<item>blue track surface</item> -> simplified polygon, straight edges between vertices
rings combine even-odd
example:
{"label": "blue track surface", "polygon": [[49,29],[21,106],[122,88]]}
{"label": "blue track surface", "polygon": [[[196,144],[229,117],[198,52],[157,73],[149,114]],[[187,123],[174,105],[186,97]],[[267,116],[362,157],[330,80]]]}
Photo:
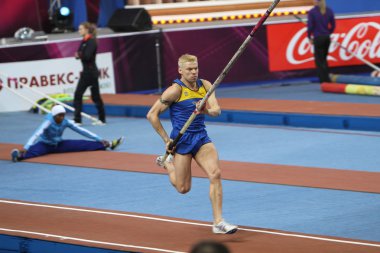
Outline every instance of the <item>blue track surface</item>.
{"label": "blue track surface", "polygon": [[[2,161],[0,165],[2,169],[0,175],[0,192],[2,198],[58,204],[65,204],[69,205],[162,215],[174,217],[207,221],[212,220],[211,211],[208,198],[208,179],[193,179],[193,189],[188,195],[177,194],[170,186],[166,175],[153,175],[142,173],[131,173],[112,171],[21,163],[15,165]],[[224,215],[232,222],[243,225],[292,231],[378,241],[380,237],[380,223],[377,211],[380,207],[380,198],[379,194],[374,194],[273,185],[228,181],[224,181]]]}
{"label": "blue track surface", "polygon": [[[208,194],[208,179],[194,178],[192,191],[186,195],[180,195],[171,187],[166,175],[125,172],[30,163],[12,163],[8,161],[0,161],[0,198],[79,206],[153,214],[208,221],[212,220]],[[368,240],[380,241],[380,195],[355,192],[230,181],[224,181],[224,217],[230,221],[242,225]],[[380,134],[372,132],[339,131],[242,125],[210,123],[207,130],[218,148],[221,159],[227,160],[358,170],[380,172],[378,151],[380,147]],[[163,150],[163,143],[145,119],[110,117],[106,126],[96,127],[89,124],[84,127],[110,139],[122,135],[126,135],[126,141],[118,151],[125,152],[151,154],[161,154]],[[23,144],[42,120],[42,116],[28,113],[1,113],[0,118],[1,142]],[[64,138],[80,138],[77,134],[67,130]],[[169,122],[165,121],[164,126],[169,129]]]}
{"label": "blue track surface", "polygon": [[[380,148],[380,133],[374,132],[333,130],[321,129],[310,129],[283,127],[270,127],[266,126],[208,123],[207,129],[218,149],[221,159],[235,161],[279,164],[303,166],[380,172],[380,159],[378,155]],[[108,139],[112,139],[122,135],[126,136],[126,141],[118,151],[148,154],[159,154],[163,148],[161,140],[147,121],[140,118],[128,118],[110,117],[107,126],[101,127],[93,126],[87,122],[86,128]],[[41,122],[42,116],[23,112],[21,113],[6,113],[0,114],[0,119],[12,126],[12,132],[6,125],[2,125],[6,134],[1,137],[1,142],[24,144]],[[77,133],[67,130],[64,134],[64,138],[82,138]],[[166,120],[163,125],[170,132],[170,122]]]}

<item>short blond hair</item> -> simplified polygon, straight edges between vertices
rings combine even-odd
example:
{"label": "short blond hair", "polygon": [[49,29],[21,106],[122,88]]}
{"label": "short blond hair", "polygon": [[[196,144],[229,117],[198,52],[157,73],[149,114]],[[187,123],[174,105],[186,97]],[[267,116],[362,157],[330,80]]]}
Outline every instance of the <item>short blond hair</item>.
{"label": "short blond hair", "polygon": [[185,55],[180,56],[178,60],[178,67],[183,67],[184,63],[189,62],[198,62],[197,57],[193,55],[187,54],[183,54]]}

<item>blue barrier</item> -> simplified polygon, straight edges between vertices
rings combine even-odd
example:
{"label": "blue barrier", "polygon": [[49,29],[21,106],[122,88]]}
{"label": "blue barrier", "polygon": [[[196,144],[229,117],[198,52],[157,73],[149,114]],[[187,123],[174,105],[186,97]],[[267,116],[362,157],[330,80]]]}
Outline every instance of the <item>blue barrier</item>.
{"label": "blue barrier", "polygon": [[365,76],[353,75],[336,75],[332,74],[331,77],[332,82],[346,84],[360,84],[369,85],[380,86],[380,78],[378,77]]}
{"label": "blue barrier", "polygon": [[6,235],[0,235],[0,252],[15,253],[52,253],[50,252],[59,253],[77,252],[86,253],[134,253],[129,251],[122,251],[92,247],[56,242],[29,238],[16,236]]}
{"label": "blue barrier", "polygon": [[[287,113],[255,112],[256,111],[245,111],[223,110],[222,114],[218,117],[212,117],[206,116],[206,120],[212,122],[248,124],[287,126],[293,127],[316,128],[351,130],[374,131],[380,131],[380,118],[372,117],[366,117],[339,115],[330,116],[332,115],[307,114]],[[144,118],[151,107],[145,106],[124,106],[106,105],[105,107],[107,115]],[[94,105],[90,104],[85,104],[83,107],[83,111],[89,114],[97,114],[97,111]],[[160,117],[164,119],[169,119],[169,112],[167,111]]]}

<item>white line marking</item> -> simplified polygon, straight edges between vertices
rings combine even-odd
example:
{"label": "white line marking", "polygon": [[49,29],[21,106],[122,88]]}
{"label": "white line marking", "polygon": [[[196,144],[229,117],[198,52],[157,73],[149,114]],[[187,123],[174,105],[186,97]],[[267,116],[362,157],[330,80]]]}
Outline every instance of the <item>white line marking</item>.
{"label": "white line marking", "polygon": [[351,244],[363,246],[378,247],[380,248],[380,244],[367,243],[354,241],[345,240],[326,238],[322,237],[310,236],[298,234],[294,234],[277,232],[267,231],[263,230],[247,229],[243,228],[239,228],[239,230],[243,230],[245,231],[262,233],[278,235],[282,236],[286,236],[293,237],[309,239],[318,240],[324,241],[341,243],[346,244]]}
{"label": "white line marking", "polygon": [[209,224],[205,224],[193,222],[189,222],[176,220],[172,220],[163,218],[149,217],[150,216],[137,215],[122,213],[103,211],[79,208],[65,207],[50,205],[41,204],[29,203],[12,201],[2,200],[0,198],[0,203],[6,203],[20,205],[32,206],[50,208],[55,209],[59,209],[73,211],[86,212],[91,213],[104,214],[111,215],[128,217],[137,218],[143,219],[160,221],[176,223],[191,225],[202,226],[206,226],[210,227],[213,225]]}
{"label": "white line marking", "polygon": [[[163,252],[174,253],[184,253],[186,252],[175,251],[157,248],[146,247],[142,246],[131,245],[115,243],[91,240],[79,238],[71,237],[59,235],[42,233],[29,231],[19,230],[10,229],[4,228],[0,228],[0,231],[13,232],[43,236],[47,237],[56,238],[62,240],[70,240],[98,244],[128,248],[132,248],[150,250]],[[64,243],[66,242],[61,242]]]}
{"label": "white line marking", "polygon": [[[191,222],[161,218],[152,217],[140,215],[136,215],[121,213],[102,211],[80,208],[64,207],[51,205],[31,203],[19,202],[15,201],[3,200],[0,199],[0,203],[4,203],[20,205],[42,207],[49,208],[66,210],[83,212],[103,214],[129,217],[143,219],[152,220],[182,224],[211,227],[211,224],[207,224],[195,222]],[[363,246],[376,247],[380,248],[380,244],[360,242],[351,240],[345,240],[328,238],[316,236],[311,236],[299,234],[294,234],[290,233],[261,230],[242,228],[238,229],[244,231],[260,233],[276,235],[309,239],[316,240],[348,244],[358,245]]]}

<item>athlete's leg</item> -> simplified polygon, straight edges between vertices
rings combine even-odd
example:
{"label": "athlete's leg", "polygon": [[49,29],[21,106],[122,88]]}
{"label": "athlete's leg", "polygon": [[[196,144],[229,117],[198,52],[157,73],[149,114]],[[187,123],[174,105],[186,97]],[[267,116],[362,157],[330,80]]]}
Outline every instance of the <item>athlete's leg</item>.
{"label": "athlete's leg", "polygon": [[194,158],[200,167],[204,170],[210,181],[210,198],[212,206],[214,219],[214,223],[217,224],[222,220],[222,201],[223,197],[221,179],[221,173],[219,164],[219,160],[217,151],[213,143],[210,142],[205,144],[199,149]]}
{"label": "athlete's leg", "polygon": [[191,187],[191,166],[192,156],[191,154],[187,154],[183,155],[176,153],[174,159],[174,163],[169,162],[165,162],[164,164],[166,169],[167,169],[170,181],[175,188],[176,188],[178,192],[184,194],[190,191]]}
{"label": "athlete's leg", "polygon": [[93,82],[90,89],[91,91],[91,97],[96,106],[98,113],[98,119],[104,123],[106,122],[104,105],[103,101],[100,95],[100,91],[98,79],[96,77],[93,81]]}
{"label": "athlete's leg", "polygon": [[82,116],[81,116],[83,100],[83,96],[88,86],[88,85],[86,82],[86,78],[85,73],[82,72],[80,76],[80,78],[74,94],[74,109],[75,107],[74,116],[74,121],[77,123],[81,123],[82,121]]}
{"label": "athlete's leg", "polygon": [[57,147],[55,151],[56,153],[73,152],[86,151],[105,150],[106,148],[102,142],[86,140],[62,140],[57,146]]}
{"label": "athlete's leg", "polygon": [[55,146],[49,145],[44,143],[40,141],[29,147],[25,154],[21,155],[18,160],[22,160],[40,156],[50,153],[54,152]]}

